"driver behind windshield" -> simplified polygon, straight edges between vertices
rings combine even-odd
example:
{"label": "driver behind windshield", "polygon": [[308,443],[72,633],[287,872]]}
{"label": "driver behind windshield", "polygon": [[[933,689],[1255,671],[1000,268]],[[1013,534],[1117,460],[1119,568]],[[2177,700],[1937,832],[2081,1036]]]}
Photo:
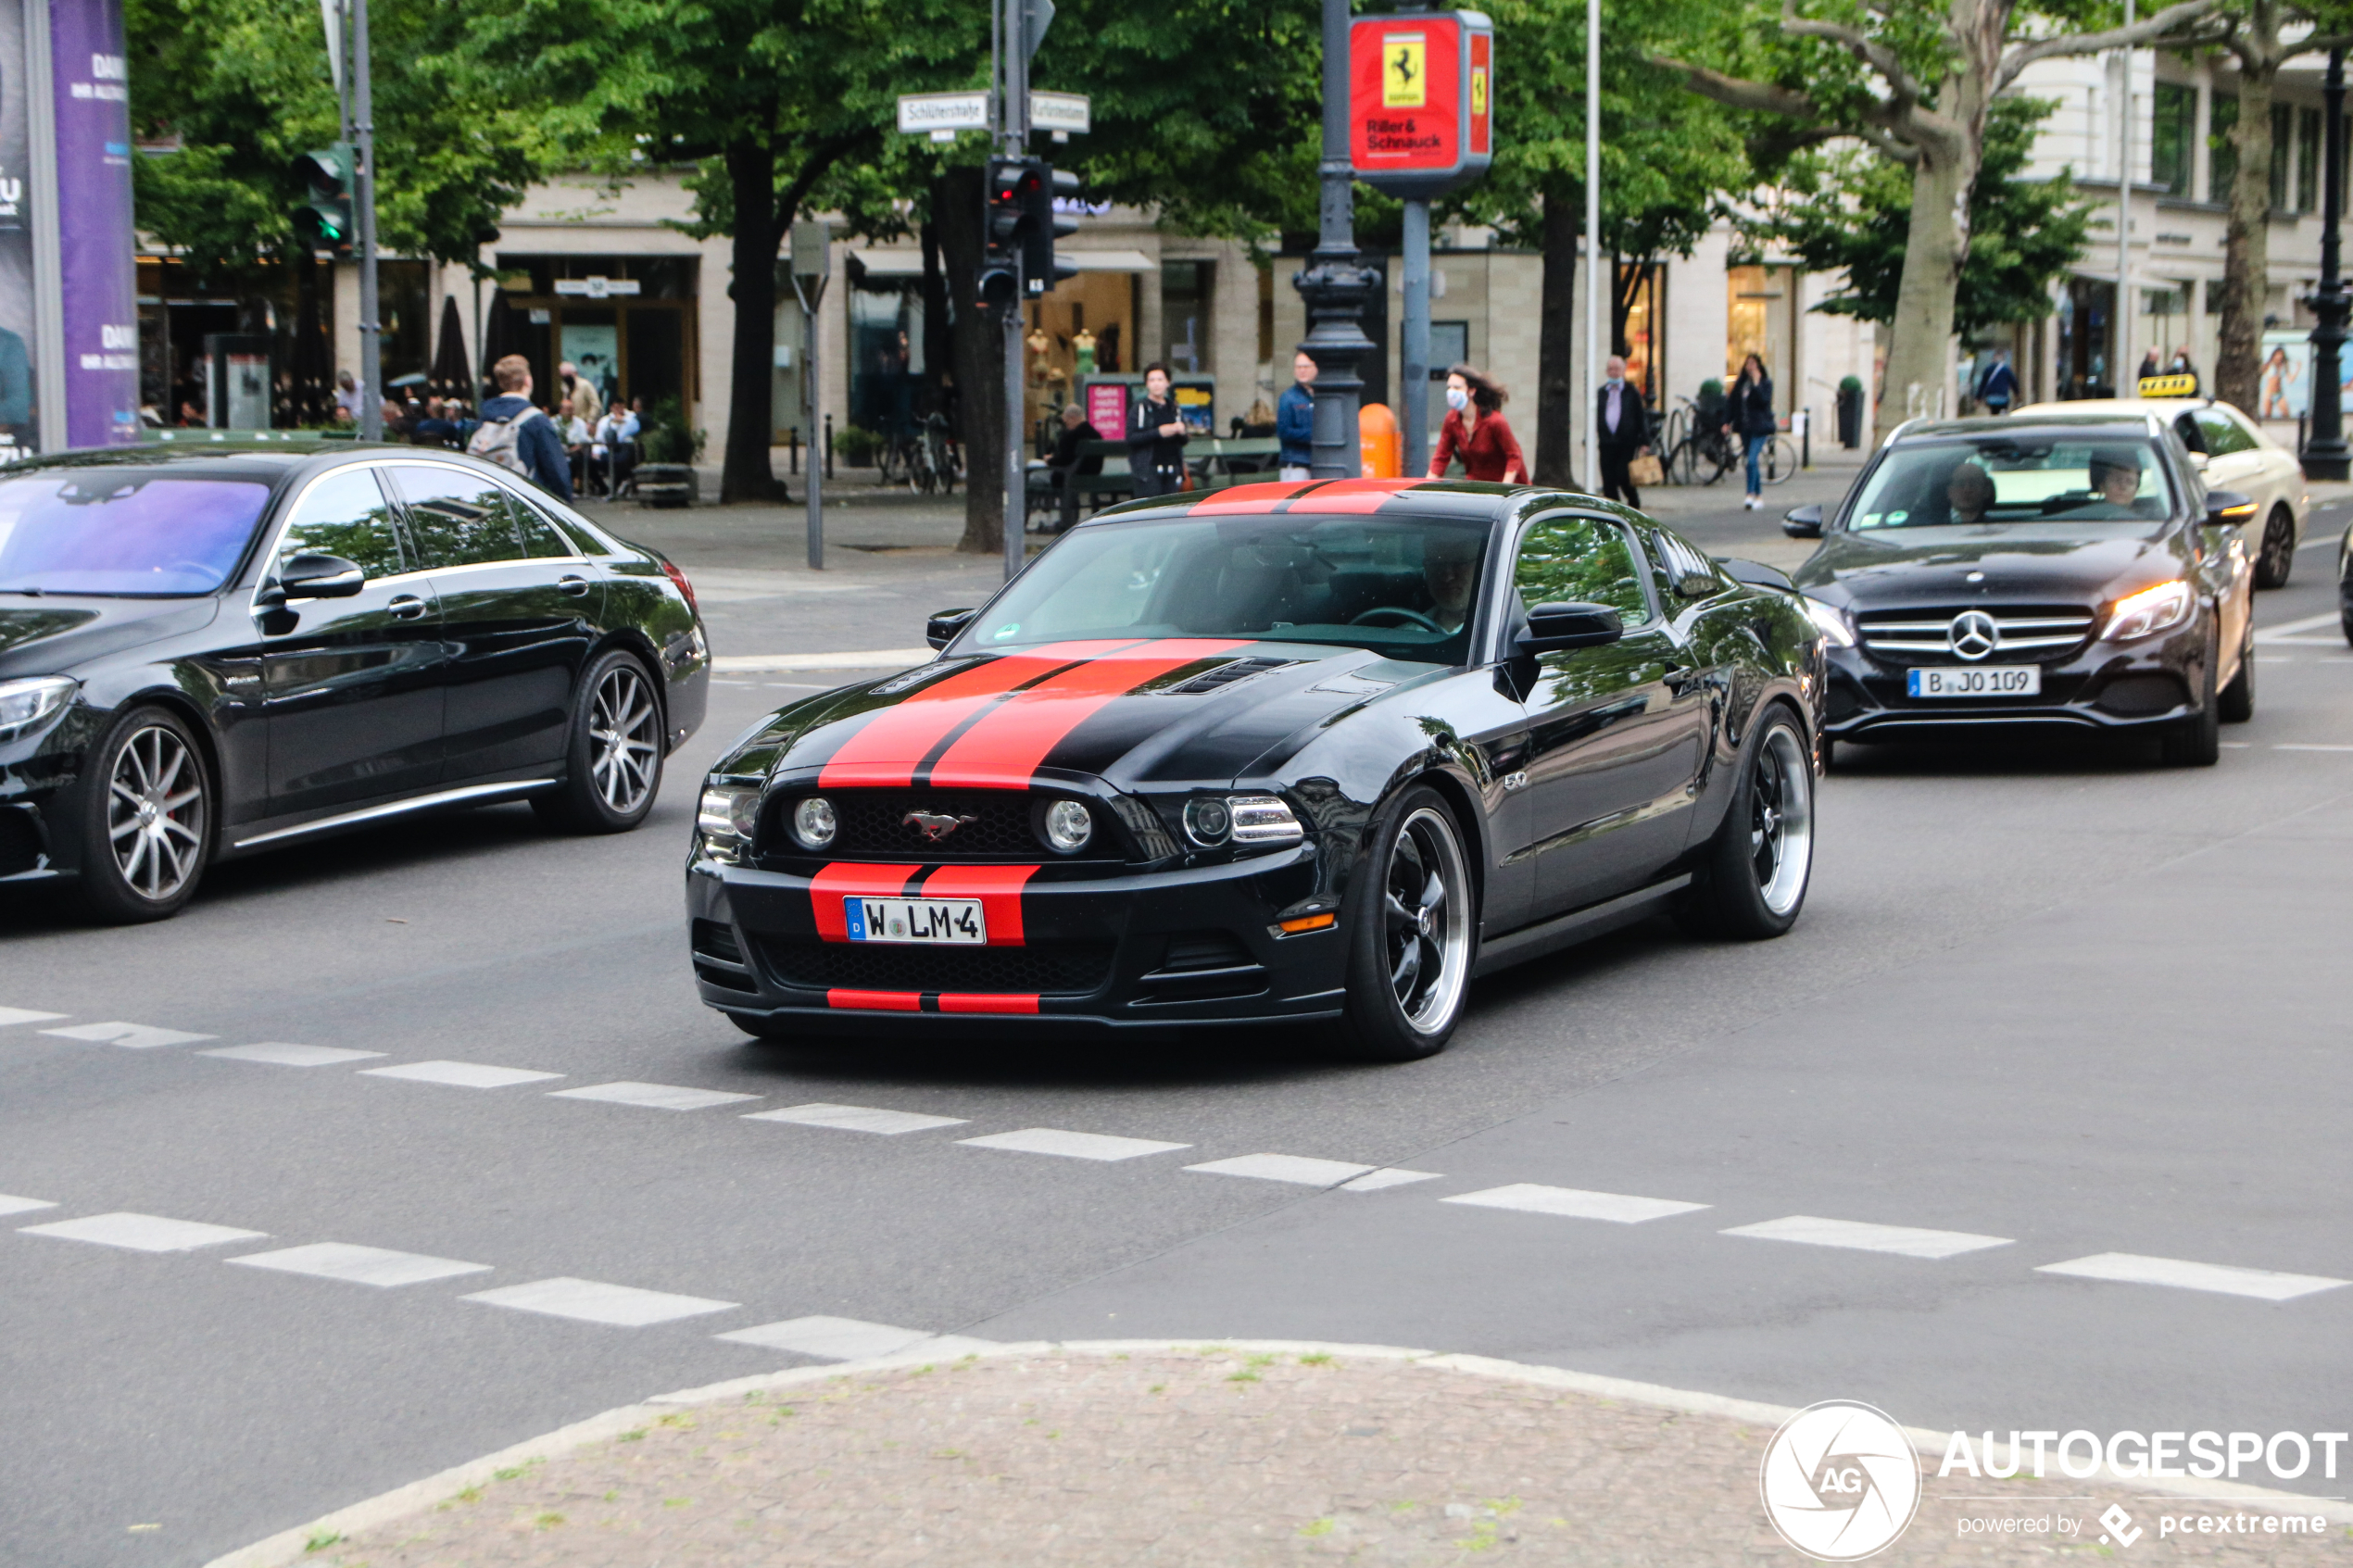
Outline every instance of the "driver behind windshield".
{"label": "driver behind windshield", "polygon": [[2153,501],[2144,502],[2138,495],[2143,470],[2141,455],[2132,448],[2122,446],[2097,449],[2089,459],[2088,473],[2090,487],[2100,500],[2130,516],[2158,516]]}
{"label": "driver behind windshield", "polygon": [[1426,586],[1433,605],[1428,616],[1449,633],[1460,630],[1467,619],[1478,581],[1485,541],[1478,536],[1461,533],[1434,533],[1425,540],[1423,568]]}
{"label": "driver behind windshield", "polygon": [[1981,523],[1995,500],[1995,486],[1991,474],[1974,461],[1965,460],[1955,465],[1946,480],[1945,492],[1949,522],[1956,525]]}

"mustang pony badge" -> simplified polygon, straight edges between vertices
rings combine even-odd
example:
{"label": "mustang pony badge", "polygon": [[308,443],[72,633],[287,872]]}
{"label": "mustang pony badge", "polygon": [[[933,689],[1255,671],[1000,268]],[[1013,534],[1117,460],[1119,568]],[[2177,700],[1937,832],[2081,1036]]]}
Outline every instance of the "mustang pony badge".
{"label": "mustang pony badge", "polygon": [[919,828],[928,842],[939,843],[961,826],[979,820],[974,815],[959,815],[915,810],[908,812],[903,818],[901,825],[912,824]]}

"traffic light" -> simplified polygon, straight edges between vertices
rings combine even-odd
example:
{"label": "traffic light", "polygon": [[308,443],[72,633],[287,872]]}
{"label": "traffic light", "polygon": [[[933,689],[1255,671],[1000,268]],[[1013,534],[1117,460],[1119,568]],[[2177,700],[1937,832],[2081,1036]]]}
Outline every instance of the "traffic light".
{"label": "traffic light", "polygon": [[1080,183],[1076,175],[1042,162],[1032,162],[1023,190],[1026,222],[1024,231],[1024,275],[1029,295],[1043,295],[1062,281],[1076,274],[1076,267],[1055,257],[1055,240],[1076,232],[1076,219],[1055,212],[1056,198],[1075,195]]}
{"label": "traffic light", "polygon": [[293,175],[308,185],[308,197],[293,213],[296,229],[314,250],[327,250],[341,257],[353,254],[356,233],[354,216],[356,150],[351,143],[338,143],[306,153],[293,161]]}
{"label": "traffic light", "polygon": [[1013,304],[1019,292],[1018,274],[1026,249],[1026,232],[1030,218],[1028,189],[1034,168],[1027,160],[994,159],[988,164],[984,213],[984,251],[978,283],[978,304],[986,309]]}

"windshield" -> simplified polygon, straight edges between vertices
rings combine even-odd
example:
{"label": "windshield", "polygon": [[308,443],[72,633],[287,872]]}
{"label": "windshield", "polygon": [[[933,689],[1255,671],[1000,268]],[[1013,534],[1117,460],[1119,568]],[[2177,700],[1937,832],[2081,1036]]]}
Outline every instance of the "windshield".
{"label": "windshield", "polygon": [[256,481],[166,477],[141,470],[101,469],[0,481],[0,593],[115,596],[195,596],[216,591],[234,569],[269,500],[270,486]]}
{"label": "windshield", "polygon": [[1877,469],[1849,514],[1847,528],[1856,532],[1902,527],[1978,526],[2047,521],[2133,522],[2163,521],[2174,514],[2174,493],[2153,443],[2144,438],[2087,436],[2015,440],[1993,435],[1964,441],[1898,445]]}
{"label": "windshield", "polygon": [[1026,646],[1058,640],[1113,637],[1220,636],[1356,646],[1404,659],[1455,665],[1466,659],[1469,619],[1491,531],[1488,521],[1289,514],[1092,525],[1071,533],[1038,561],[955,646],[958,653]]}

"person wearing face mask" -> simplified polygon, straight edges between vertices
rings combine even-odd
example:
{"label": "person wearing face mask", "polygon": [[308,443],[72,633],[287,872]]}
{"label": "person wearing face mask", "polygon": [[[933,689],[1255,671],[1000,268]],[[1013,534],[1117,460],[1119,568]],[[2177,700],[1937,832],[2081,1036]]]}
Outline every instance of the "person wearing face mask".
{"label": "person wearing face mask", "polygon": [[1446,397],[1449,408],[1428,472],[1430,479],[1442,477],[1450,461],[1459,455],[1468,477],[1476,481],[1526,483],[1528,469],[1520,449],[1499,408],[1508,396],[1506,390],[1468,364],[1455,364],[1446,375]]}
{"label": "person wearing face mask", "polygon": [[1627,363],[1621,356],[1612,354],[1605,362],[1605,379],[1597,396],[1596,450],[1603,495],[1637,509],[1642,502],[1629,472],[1631,460],[1646,448],[1647,419],[1641,395],[1626,379]]}
{"label": "person wearing face mask", "polygon": [[1136,403],[1128,415],[1126,436],[1135,496],[1143,497],[1176,493],[1180,487],[1184,448],[1188,436],[1172,398],[1170,377],[1164,366],[1155,361],[1144,371],[1144,396]]}

